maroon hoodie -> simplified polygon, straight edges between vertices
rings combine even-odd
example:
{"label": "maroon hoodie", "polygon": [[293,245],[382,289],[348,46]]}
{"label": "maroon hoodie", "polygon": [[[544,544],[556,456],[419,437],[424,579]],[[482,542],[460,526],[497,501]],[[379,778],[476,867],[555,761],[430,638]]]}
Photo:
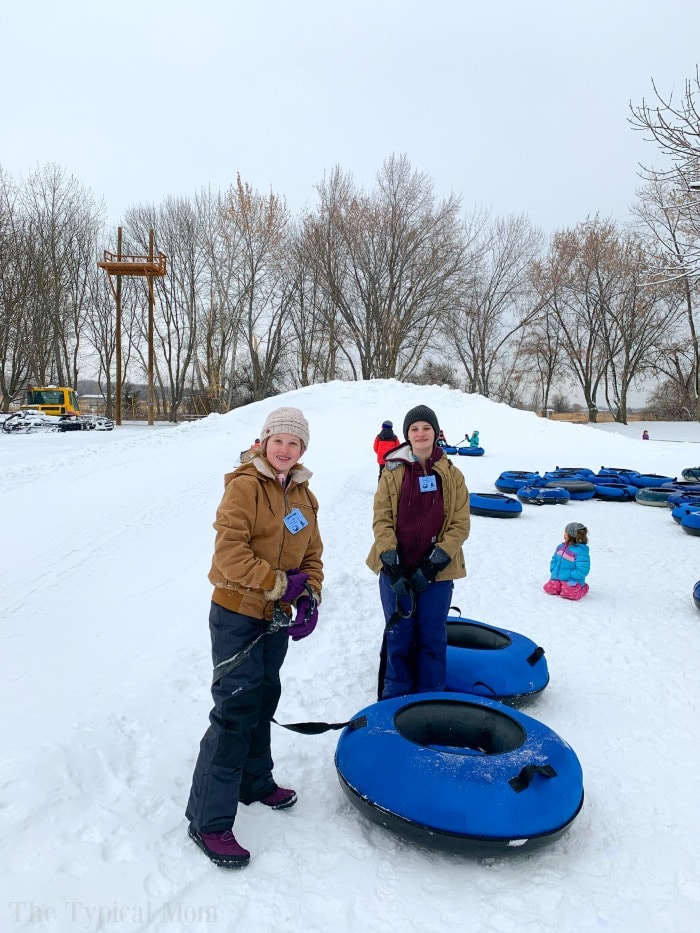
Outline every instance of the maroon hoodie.
{"label": "maroon hoodie", "polygon": [[[408,571],[413,571],[434,545],[444,522],[444,501],[440,476],[432,471],[433,464],[443,456],[443,451],[435,445],[431,457],[427,460],[425,470],[417,460],[406,464],[399,498],[396,533],[399,554],[403,567]],[[433,491],[421,492],[419,480],[424,476],[434,476],[437,488]]]}

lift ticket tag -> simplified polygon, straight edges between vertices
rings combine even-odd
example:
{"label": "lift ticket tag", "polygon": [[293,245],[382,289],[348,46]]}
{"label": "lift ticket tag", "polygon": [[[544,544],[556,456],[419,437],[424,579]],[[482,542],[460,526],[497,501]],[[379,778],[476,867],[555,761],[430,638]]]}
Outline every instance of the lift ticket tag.
{"label": "lift ticket tag", "polygon": [[307,521],[304,517],[299,508],[294,508],[290,513],[285,516],[284,523],[288,530],[293,534],[297,533],[308,525]]}

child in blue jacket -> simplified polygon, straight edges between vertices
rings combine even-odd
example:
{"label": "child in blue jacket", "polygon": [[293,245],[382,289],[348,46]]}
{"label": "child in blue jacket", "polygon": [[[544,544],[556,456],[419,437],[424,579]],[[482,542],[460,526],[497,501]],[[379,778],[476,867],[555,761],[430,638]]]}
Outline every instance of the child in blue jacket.
{"label": "child in blue jacket", "polygon": [[589,587],[585,580],[590,570],[590,560],[588,544],[588,531],[585,526],[577,522],[566,524],[563,541],[556,549],[550,561],[550,580],[542,587],[549,595],[558,595],[571,600],[579,600],[588,593]]}

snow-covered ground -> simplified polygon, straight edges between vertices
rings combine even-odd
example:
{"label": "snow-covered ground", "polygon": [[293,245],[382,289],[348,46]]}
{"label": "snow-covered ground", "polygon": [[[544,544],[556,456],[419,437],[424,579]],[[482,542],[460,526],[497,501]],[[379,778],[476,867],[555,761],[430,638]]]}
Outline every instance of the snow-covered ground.
{"label": "snow-covered ground", "polygon": [[[250,867],[235,873],[215,868],[188,839],[183,811],[197,749],[209,712],[208,570],[223,476],[259,432],[267,412],[283,403],[301,407],[310,421],[311,443],[304,461],[312,471],[325,547],[326,582],[319,626],[311,638],[289,645],[278,719],[344,721],[373,700],[382,621],[376,579],[365,567],[377,470],[371,443],[384,418],[400,428],[405,412],[418,402],[432,406],[451,442],[478,428],[486,454],[480,458],[454,457],[472,491],[490,491],[501,470],[607,465],[675,476],[700,462],[700,424],[581,426],[551,422],[446,388],[411,386],[391,381],[318,385],[177,428],[125,426],[108,433],[0,437],[2,751],[0,762],[2,930],[206,931],[210,933],[312,933],[486,931],[490,933],[695,931],[700,917],[700,808],[698,804],[700,685],[700,616],[691,595],[700,573],[700,539],[685,534],[665,509],[593,500],[552,507],[526,506],[516,521],[474,517],[465,550],[469,577],[456,583],[454,602],[466,616],[524,633],[545,648],[552,681],[527,711],[569,741],[583,764],[585,806],[565,836],[536,852],[509,859],[481,860],[424,850],[362,819],[340,790],[333,761],[338,732],[307,738],[277,728],[272,736],[278,781],[296,787],[300,803],[285,813],[243,807],[236,824],[236,835],[252,852]],[[590,528],[590,595],[575,605],[543,594],[550,556],[570,520],[580,520]]]}

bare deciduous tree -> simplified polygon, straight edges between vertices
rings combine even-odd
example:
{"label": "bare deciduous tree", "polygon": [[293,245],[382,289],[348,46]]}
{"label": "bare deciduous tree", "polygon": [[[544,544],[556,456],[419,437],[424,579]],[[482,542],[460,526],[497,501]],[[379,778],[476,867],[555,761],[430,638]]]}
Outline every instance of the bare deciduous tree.
{"label": "bare deciduous tree", "polygon": [[80,356],[80,341],[90,296],[91,282],[95,275],[94,261],[97,251],[97,237],[102,224],[103,207],[96,206],[92,197],[75,178],[67,176],[65,170],[55,165],[49,165],[34,172],[21,190],[21,197],[28,224],[27,246],[30,251],[34,286],[29,312],[30,344],[30,367],[33,375],[39,382],[57,381],[61,384],[77,385]]}
{"label": "bare deciduous tree", "polygon": [[687,219],[692,207],[686,192],[679,191],[676,182],[654,179],[639,194],[639,200],[632,211],[646,247],[646,261],[647,279],[652,283],[664,282],[683,312],[685,326],[669,326],[659,343],[659,352],[653,366],[668,379],[678,381],[681,394],[692,397],[697,420],[700,420],[700,336],[696,322],[696,308],[700,286],[700,277],[692,273],[696,263],[697,245],[692,228]]}
{"label": "bare deciduous tree", "polygon": [[475,217],[470,224],[477,232],[472,242],[471,263],[463,265],[463,287],[458,306],[448,317],[447,331],[455,356],[461,363],[466,374],[466,389],[504,402],[513,396],[513,388],[522,380],[521,360],[518,352],[525,328],[538,316],[540,306],[530,281],[530,270],[541,245],[541,235],[523,215],[493,222],[486,217]]}
{"label": "bare deciduous tree", "polygon": [[238,176],[236,185],[231,187],[223,206],[222,223],[222,237],[237,246],[238,260],[235,272],[236,290],[240,307],[239,326],[241,342],[247,353],[247,359],[241,368],[252,400],[258,400],[274,394],[284,384],[285,309],[289,296],[284,274],[282,256],[286,246],[289,215],[284,201],[271,192],[267,197],[258,194]]}
{"label": "bare deciduous tree", "polygon": [[700,91],[700,71],[696,65],[694,78],[686,80],[683,92],[675,101],[673,94],[663,95],[653,81],[651,102],[644,99],[639,106],[630,105],[632,128],[646,134],[665,158],[667,164],[661,169],[645,166],[644,174],[650,185],[642,194],[641,207],[635,212],[657,241],[664,259],[663,269],[652,271],[665,277],[678,279],[682,286],[686,322],[690,337],[690,354],[682,341],[670,344],[663,355],[662,362],[671,379],[677,379],[680,391],[691,394],[697,420],[700,420],[700,355],[694,311],[700,273],[700,192],[697,187],[700,180],[700,107],[697,102]]}
{"label": "bare deciduous tree", "polygon": [[316,218],[306,221],[312,258],[342,332],[342,343],[351,345],[357,364],[349,360],[355,378],[403,378],[415,370],[447,312],[456,306],[464,243],[458,216],[459,200],[453,196],[437,205],[428,176],[413,170],[405,156],[391,156],[378,172],[376,190],[368,196],[356,187],[351,177],[336,168],[318,187],[320,201]]}
{"label": "bare deciduous tree", "polygon": [[29,370],[26,308],[31,300],[32,282],[29,274],[26,241],[27,232],[25,220],[17,205],[17,191],[8,176],[0,168],[0,410],[7,412],[11,402],[16,399],[26,382]]}
{"label": "bare deciduous tree", "polygon": [[672,288],[647,281],[645,255],[638,239],[631,234],[622,234],[614,223],[596,218],[554,235],[547,258],[534,266],[533,278],[543,305],[556,323],[569,372],[575,375],[589,409],[589,421],[597,420],[597,392],[603,387],[609,408],[616,420],[626,422],[628,393],[633,382],[649,370],[659,345],[678,310]]}

